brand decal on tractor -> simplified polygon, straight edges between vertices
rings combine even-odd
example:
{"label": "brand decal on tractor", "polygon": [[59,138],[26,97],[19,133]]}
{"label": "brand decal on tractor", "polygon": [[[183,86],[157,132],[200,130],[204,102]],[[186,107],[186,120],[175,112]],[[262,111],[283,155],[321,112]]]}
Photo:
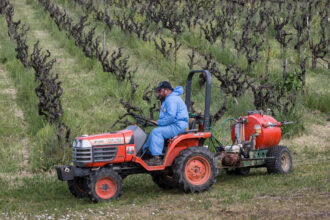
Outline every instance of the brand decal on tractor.
{"label": "brand decal on tractor", "polygon": [[126,154],[134,154],[134,148],[135,150],[134,146],[127,146],[126,149]]}

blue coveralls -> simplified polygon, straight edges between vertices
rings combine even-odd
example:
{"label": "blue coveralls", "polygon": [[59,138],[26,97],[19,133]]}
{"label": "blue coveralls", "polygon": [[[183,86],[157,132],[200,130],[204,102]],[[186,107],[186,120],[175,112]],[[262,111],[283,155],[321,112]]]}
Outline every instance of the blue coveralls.
{"label": "blue coveralls", "polygon": [[164,139],[168,139],[173,137],[184,132],[188,126],[189,117],[187,108],[184,102],[180,96],[184,91],[182,87],[178,86],[166,97],[161,106],[159,118],[158,123],[158,127],[152,130],[146,143],[143,148],[143,152],[148,148],[152,155],[152,156],[156,156],[161,155],[163,150],[164,144]]}

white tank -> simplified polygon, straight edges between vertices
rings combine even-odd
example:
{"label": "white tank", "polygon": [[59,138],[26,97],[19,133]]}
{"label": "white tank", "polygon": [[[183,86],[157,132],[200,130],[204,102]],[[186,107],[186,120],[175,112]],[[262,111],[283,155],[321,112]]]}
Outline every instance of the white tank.
{"label": "white tank", "polygon": [[225,151],[228,153],[234,153],[238,154],[240,151],[240,147],[243,145],[239,144],[237,145],[232,145],[234,146],[230,145],[225,147]]}

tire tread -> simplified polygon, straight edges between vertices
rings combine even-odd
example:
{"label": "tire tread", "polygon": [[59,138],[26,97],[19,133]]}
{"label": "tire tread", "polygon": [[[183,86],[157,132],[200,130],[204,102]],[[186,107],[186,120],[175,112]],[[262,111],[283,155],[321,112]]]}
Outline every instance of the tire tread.
{"label": "tire tread", "polygon": [[[200,192],[208,190],[216,181],[216,178],[219,172],[219,171],[217,167],[217,161],[215,157],[213,155],[208,149],[201,147],[190,147],[180,152],[179,156],[175,159],[173,167],[173,172],[175,177],[178,181],[178,186],[183,190],[188,193],[190,192],[194,193],[195,192]],[[208,181],[202,185],[198,185],[200,186],[190,184],[188,180],[186,179],[184,170],[185,168],[185,164],[188,160],[191,157],[196,155],[199,155],[204,157],[210,162],[211,170],[211,175]]]}
{"label": "tire tread", "polygon": [[[85,177],[75,177],[74,180],[68,180],[67,182],[69,189],[69,190],[72,194],[73,195],[77,198],[81,198],[88,197],[88,188],[86,179],[85,182],[81,185],[79,184],[79,179]],[[84,190],[86,191],[81,191]],[[76,182],[77,180],[78,182]]]}
{"label": "tire tread", "polygon": [[[118,198],[122,195],[123,191],[123,182],[121,176],[116,172],[109,168],[100,168],[102,169],[98,170],[91,174],[89,179],[88,180],[88,194],[91,200],[96,203],[102,201],[108,201],[113,200]],[[95,184],[98,179],[102,177],[107,177],[105,176],[109,176],[114,179],[117,184],[117,191],[115,195],[111,198],[106,200],[99,198],[94,189],[95,188]]]}
{"label": "tire tread", "polygon": [[[286,174],[292,171],[292,157],[290,152],[287,147],[281,145],[277,145],[269,149],[267,153],[267,157],[274,157],[276,158],[272,158],[266,159],[266,165],[268,173],[273,173]],[[280,158],[281,160],[281,155],[283,151],[284,151],[288,152],[290,161],[290,167],[288,171],[286,173],[282,168],[281,163]]]}

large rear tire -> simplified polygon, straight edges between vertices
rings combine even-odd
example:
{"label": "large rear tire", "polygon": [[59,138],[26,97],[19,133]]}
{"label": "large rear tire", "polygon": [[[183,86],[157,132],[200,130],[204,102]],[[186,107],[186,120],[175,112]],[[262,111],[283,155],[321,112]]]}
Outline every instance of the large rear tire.
{"label": "large rear tire", "polygon": [[266,165],[268,173],[273,173],[286,174],[292,171],[292,159],[291,154],[287,147],[283,146],[275,146],[271,148],[270,148],[267,153],[267,157],[274,157],[272,158],[266,159]]}
{"label": "large rear tire", "polygon": [[105,201],[109,201],[120,197],[122,193],[123,189],[123,183],[121,178],[120,175],[113,170],[108,168],[103,168],[91,174],[89,180],[88,179],[89,196],[93,202]]}
{"label": "large rear tire", "polygon": [[68,180],[67,183],[70,191],[75,197],[80,198],[87,197],[88,195],[88,190],[87,179],[83,177],[74,177],[74,179],[72,180]]}
{"label": "large rear tire", "polygon": [[167,190],[175,188],[177,188],[178,184],[176,179],[175,178],[173,174],[158,173],[156,174],[151,174],[153,182],[159,186],[161,188]]}
{"label": "large rear tire", "polygon": [[175,177],[178,181],[178,186],[186,192],[201,192],[209,189],[216,181],[216,176],[218,175],[217,162],[213,155],[210,151],[205,148],[201,147],[189,147],[181,152],[175,160],[173,167],[173,172]]}

